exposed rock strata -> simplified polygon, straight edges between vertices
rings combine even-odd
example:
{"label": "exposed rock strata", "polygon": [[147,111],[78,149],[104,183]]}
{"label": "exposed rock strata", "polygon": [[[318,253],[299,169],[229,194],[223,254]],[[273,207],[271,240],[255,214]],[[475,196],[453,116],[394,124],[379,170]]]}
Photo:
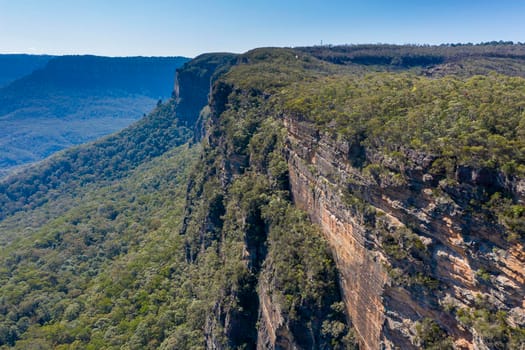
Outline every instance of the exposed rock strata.
{"label": "exposed rock strata", "polygon": [[[510,191],[523,200],[520,182],[507,181],[500,175],[477,169],[458,169],[456,173],[458,185],[445,189],[445,194],[437,196],[433,194],[443,178],[427,173],[433,160],[431,156],[411,155],[415,165],[413,169],[406,169],[407,183],[394,186],[386,181],[376,182],[364,175],[362,171],[352,165],[351,145],[294,118],[286,118],[285,123],[288,133],[287,151],[291,186],[294,202],[309,213],[312,221],[320,225],[332,248],[341,277],[341,286],[348,313],[365,349],[417,348],[414,329],[417,321],[427,316],[437,321],[453,339],[457,348],[484,349],[483,340],[471,329],[466,329],[443,307],[447,302],[459,306],[471,306],[482,296],[487,298],[500,309],[509,312],[509,324],[523,323],[525,312],[523,297],[525,293],[524,279],[525,255],[520,244],[511,245],[494,232],[502,229],[464,211],[462,194],[474,198],[481,187],[496,187],[500,190]],[[429,293],[396,283],[388,273],[394,262],[380,245],[380,233],[368,226],[360,213],[345,204],[345,193],[348,190],[385,217],[392,225],[411,226],[427,247],[426,268],[420,271],[439,283],[438,288]],[[490,283],[480,284],[477,274],[480,269],[491,271]],[[381,154],[366,154],[367,158],[388,165],[388,159],[380,159]]]}

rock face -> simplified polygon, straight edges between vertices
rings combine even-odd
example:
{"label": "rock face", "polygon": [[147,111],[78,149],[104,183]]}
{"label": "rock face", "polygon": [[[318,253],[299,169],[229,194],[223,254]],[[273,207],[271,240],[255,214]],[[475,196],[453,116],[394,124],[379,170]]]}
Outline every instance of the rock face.
{"label": "rock face", "polygon": [[316,130],[287,118],[286,125],[290,142],[289,160],[290,183],[295,204],[309,213],[312,221],[320,225],[332,248],[337,265],[341,275],[341,285],[347,310],[366,348],[379,349],[385,314],[382,297],[387,275],[379,260],[367,246],[365,229],[343,203],[338,186],[331,175],[335,169],[341,176],[341,168],[349,164],[340,163],[333,155],[332,145],[323,140]]}
{"label": "rock face", "polygon": [[[284,297],[276,295],[283,289],[275,277],[277,263],[270,255],[279,235],[272,236],[271,220],[263,215],[277,192],[280,201],[289,202],[288,191],[295,206],[308,214],[308,219],[323,232],[338,270],[338,283],[347,319],[343,327],[352,325],[362,349],[417,349],[421,348],[468,349],[519,348],[525,321],[525,255],[520,237],[513,237],[509,227],[513,225],[495,203],[522,205],[525,201],[523,179],[490,168],[462,165],[454,157],[418,152],[406,146],[387,153],[362,141],[366,136],[352,134],[353,139],[347,139],[328,123],[323,126],[306,121],[308,117],[281,109],[281,101],[264,90],[265,79],[251,81],[250,71],[233,69],[213,84],[208,106],[199,123],[204,147],[201,176],[191,183],[182,233],[188,236],[188,260],[195,261],[213,247],[227,265],[224,255],[232,241],[242,248],[242,267],[250,302],[243,304],[239,292],[225,285],[206,317],[207,347],[216,349],[240,346],[261,349],[317,349],[330,331],[337,328],[334,320],[320,320],[320,315],[329,313],[329,306],[314,310],[313,303],[305,304],[309,319],[294,320]],[[237,322],[248,304],[258,317]],[[244,204],[237,187],[246,185],[252,199]],[[201,91],[216,74],[201,75]],[[272,172],[280,168],[281,157],[285,169],[279,178],[272,178]],[[266,178],[260,192],[250,192],[260,185],[256,178]],[[250,63],[240,57],[237,68]],[[183,102],[185,97],[179,89],[177,97]]]}
{"label": "rock face", "polygon": [[[209,93],[216,76],[229,67],[236,60],[236,55],[225,53],[223,54],[204,54],[187,63],[179,69],[177,69],[174,90],[174,96],[177,100],[177,114],[180,120],[189,125],[195,124],[201,108],[208,104]],[[199,106],[199,110],[195,111],[195,106]]]}
{"label": "rock face", "polygon": [[[448,187],[443,185],[444,176],[428,173],[433,160],[430,155],[409,154],[415,165],[413,169],[405,169],[406,182],[394,185],[389,178],[375,180],[355,166],[355,148],[348,142],[320,132],[310,124],[290,117],[284,119],[287,132],[287,156],[294,204],[308,212],[312,221],[320,226],[332,249],[341,279],[340,283],[348,314],[365,349],[418,348],[416,323],[425,318],[435,319],[451,338],[457,348],[479,349],[486,348],[481,337],[477,336],[474,330],[460,325],[449,309],[474,306],[477,300],[483,299],[489,305],[495,305],[509,314],[508,322],[523,327],[525,284],[525,256],[522,245],[507,242],[493,231],[502,229],[489,221],[484,221],[465,210],[465,201],[483,191],[496,189],[512,192],[521,202],[525,199],[518,189],[520,184],[483,169],[456,168],[456,185]],[[384,235],[409,226],[419,243],[420,258],[401,261],[415,264],[403,272],[409,274],[412,281],[401,282],[396,274],[398,262],[386,243]],[[381,155],[368,153],[363,148],[362,152],[369,159],[379,159]],[[490,275],[479,278],[480,271],[490,271]],[[386,226],[386,232],[379,230],[379,220]],[[368,212],[374,212],[372,219],[366,217]],[[382,164],[388,164],[389,159],[381,159]],[[438,188],[445,188],[440,194],[436,194]]]}
{"label": "rock face", "polygon": [[260,321],[257,340],[257,350],[274,349],[297,349],[299,348],[293,338],[293,335],[288,326],[287,321],[283,315],[278,304],[274,303],[268,293],[268,288],[262,287],[259,291],[260,313],[259,317]]}
{"label": "rock face", "polygon": [[[213,84],[203,145],[202,162],[188,186],[185,217],[181,232],[185,239],[187,261],[198,265],[207,259],[217,259],[215,269],[228,277],[206,280],[217,290],[216,294],[206,296],[209,307],[205,313],[204,335],[207,349],[245,348],[250,349],[351,349],[345,344],[355,344],[341,304],[334,261],[320,233],[302,212],[293,207],[288,190],[288,173],[282,147],[282,122],[265,114],[264,103],[267,97],[257,92],[237,89],[222,81]],[[251,132],[242,138],[237,138],[238,131],[244,132],[243,123],[251,125]],[[250,108],[249,116],[243,114]],[[256,144],[265,150],[251,146]]]}

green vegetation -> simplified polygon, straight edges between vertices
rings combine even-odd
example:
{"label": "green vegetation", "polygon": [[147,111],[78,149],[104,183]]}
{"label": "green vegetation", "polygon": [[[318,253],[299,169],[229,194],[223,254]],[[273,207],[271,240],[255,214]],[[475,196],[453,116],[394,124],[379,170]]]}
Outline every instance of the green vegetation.
{"label": "green vegetation", "polygon": [[422,349],[435,350],[450,350],[454,349],[453,342],[451,338],[447,336],[446,332],[439,326],[437,322],[429,318],[425,318],[416,324],[416,340],[418,344]]}
{"label": "green vegetation", "polygon": [[[374,57],[370,47],[282,49],[258,49],[239,56],[228,54],[202,55],[178,71],[180,85],[172,98],[128,129],[93,143],[67,150],[24,172],[0,181],[0,349],[203,349],[211,347],[230,349],[253,349],[270,316],[280,320],[275,329],[280,347],[290,343],[305,349],[356,349],[358,343],[341,297],[337,271],[328,245],[305,213],[293,206],[288,170],[289,144],[283,118],[292,118],[341,146],[337,159],[352,167],[347,181],[334,193],[343,193],[344,205],[365,230],[365,246],[381,251],[376,256],[389,272],[388,287],[412,298],[421,307],[452,320],[452,314],[465,329],[474,329],[491,348],[518,349],[524,343],[523,328],[511,326],[507,314],[483,301],[469,308],[441,310],[438,297],[450,289],[450,281],[437,279],[434,247],[452,244],[417,220],[424,204],[429,220],[452,213],[483,228],[493,226],[490,239],[476,241],[478,232],[470,232],[469,250],[522,243],[525,234],[523,202],[512,188],[525,174],[525,79],[496,73],[471,76],[499,60],[512,61],[513,70],[522,67],[522,46],[503,44],[474,47],[412,48],[378,47]],[[453,343],[451,325],[443,326],[439,319],[423,319],[416,323],[414,344],[424,349],[450,349]],[[490,289],[499,267],[474,260],[480,289]],[[452,61],[466,63],[451,75],[426,77],[417,74]],[[369,199],[389,195],[402,192],[395,212],[387,213]],[[303,163],[316,177],[325,171],[306,158]],[[339,173],[327,175],[336,184]],[[211,103],[206,106],[211,81]]]}
{"label": "green vegetation", "polygon": [[334,77],[322,78],[314,82],[297,84],[283,92],[284,108],[288,112],[308,119],[339,134],[348,139],[359,137],[364,138],[362,144],[390,155],[402,156],[402,152],[408,148],[439,156],[457,159],[456,165],[467,165],[477,167],[496,167],[512,174],[525,174],[525,121],[524,117],[525,79],[500,75],[478,76],[464,80],[451,77],[432,79],[405,74],[376,73],[368,75],[362,79]]}
{"label": "green vegetation", "polygon": [[[17,72],[16,64],[26,62],[29,68],[41,61],[41,69],[27,71],[25,76],[17,76],[17,80],[0,89],[0,177],[17,166],[41,160],[58,151],[69,147],[91,141],[123,129],[139,119],[154,108],[159,99],[169,98],[173,86],[174,71],[189,59],[180,57],[160,58],[150,57],[116,58],[89,56],[70,56],[56,57],[19,55],[21,56],[0,56],[0,62],[12,57],[6,64],[13,67],[12,75]],[[3,65],[0,69],[0,81],[4,69]]]}
{"label": "green vegetation", "polygon": [[99,348],[102,344],[116,349],[126,344],[131,348],[157,348],[166,337],[165,332],[176,327],[178,304],[183,303],[177,290],[182,287],[172,281],[172,277],[185,271],[184,256],[173,253],[181,250],[182,244],[178,233],[184,202],[173,198],[183,198],[189,168],[197,150],[182,146],[138,168],[116,184],[101,184],[75,201],[73,208],[34,231],[29,237],[20,237],[0,251],[2,266],[0,289],[2,311],[0,315],[0,344],[14,345],[17,338],[16,348],[25,349],[30,344],[40,343],[46,348],[60,348],[67,345],[73,348]]}
{"label": "green vegetation", "polygon": [[525,205],[521,204],[516,204],[509,198],[505,198],[500,192],[496,192],[491,196],[490,201],[486,204],[490,208],[494,208],[495,214],[499,223],[506,228],[508,233],[507,240],[512,242],[517,240],[521,237],[525,237]]}
{"label": "green vegetation", "polygon": [[234,84],[237,88],[270,94],[289,86],[293,83],[302,83],[314,81],[320,76],[324,76],[340,72],[360,73],[366,71],[362,68],[357,67],[345,68],[341,68],[315,58],[310,55],[301,53],[295,50],[287,49],[262,48],[250,51],[243,55],[239,63],[225,75],[224,80]]}
{"label": "green vegetation", "polygon": [[482,337],[485,344],[492,349],[520,349],[525,343],[525,329],[518,327],[514,327],[509,324],[507,320],[507,312],[500,310],[495,306],[491,304],[487,299],[480,296],[477,298],[473,307],[455,309],[455,314],[460,323],[465,326],[474,328],[478,334]]}

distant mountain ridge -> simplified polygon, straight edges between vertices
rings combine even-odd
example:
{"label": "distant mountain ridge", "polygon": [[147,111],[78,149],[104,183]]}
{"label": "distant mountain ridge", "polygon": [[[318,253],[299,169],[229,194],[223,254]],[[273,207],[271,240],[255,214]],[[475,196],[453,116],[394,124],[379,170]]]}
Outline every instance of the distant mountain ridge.
{"label": "distant mountain ridge", "polygon": [[27,105],[27,98],[53,97],[59,93],[96,96],[110,94],[114,95],[133,94],[142,95],[158,99],[169,97],[173,89],[175,70],[189,59],[181,57],[105,57],[84,55],[86,56],[62,56],[51,59],[44,67],[14,81],[0,90],[0,113],[6,113],[18,107]]}
{"label": "distant mountain ridge", "polygon": [[7,85],[11,82],[24,76],[29,74],[35,70],[44,67],[46,63],[55,57],[50,55],[41,55],[19,54],[0,54],[0,88],[1,88]]}
{"label": "distant mountain ridge", "polygon": [[[182,57],[121,57],[79,56],[62,56],[49,59],[44,67],[35,70],[0,89],[0,176],[15,167],[42,159],[59,150],[78,144],[90,141],[124,128],[153,108],[158,101],[170,97],[173,90],[176,69],[189,59]],[[20,59],[28,59],[24,56]]]}

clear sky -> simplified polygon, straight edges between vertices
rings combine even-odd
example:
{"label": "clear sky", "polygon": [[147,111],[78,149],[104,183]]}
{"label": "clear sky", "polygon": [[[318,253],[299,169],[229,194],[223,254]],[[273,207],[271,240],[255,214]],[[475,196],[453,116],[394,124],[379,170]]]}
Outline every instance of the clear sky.
{"label": "clear sky", "polygon": [[525,0],[426,0],[419,1],[397,0],[264,0],[6,0],[0,0],[0,53],[91,54],[113,56],[146,55],[180,55],[192,57],[205,52],[221,51],[242,52],[260,46],[299,46],[325,44],[381,43],[411,43],[428,44],[506,40],[525,42]]}

